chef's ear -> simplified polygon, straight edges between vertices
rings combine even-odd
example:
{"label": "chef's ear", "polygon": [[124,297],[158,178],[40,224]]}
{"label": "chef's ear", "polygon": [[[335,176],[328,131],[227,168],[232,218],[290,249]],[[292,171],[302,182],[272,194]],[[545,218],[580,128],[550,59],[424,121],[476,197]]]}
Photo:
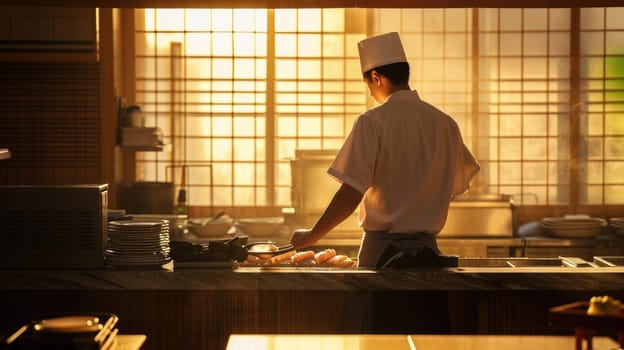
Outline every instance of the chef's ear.
{"label": "chef's ear", "polygon": [[371,73],[371,82],[379,86],[380,84],[380,77],[379,73],[375,70],[372,70]]}

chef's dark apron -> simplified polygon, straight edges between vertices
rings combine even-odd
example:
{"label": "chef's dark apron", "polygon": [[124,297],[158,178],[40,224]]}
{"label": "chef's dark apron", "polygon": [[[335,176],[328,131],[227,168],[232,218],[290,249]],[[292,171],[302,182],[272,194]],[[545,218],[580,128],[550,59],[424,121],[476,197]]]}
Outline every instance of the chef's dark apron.
{"label": "chef's dark apron", "polygon": [[448,257],[442,256],[437,244],[434,233],[424,232],[405,234],[399,234],[376,231],[366,231],[363,236],[360,251],[358,255],[358,267],[380,269],[402,269],[422,267],[445,267],[454,266],[456,262],[456,257]]}
{"label": "chef's dark apron", "polygon": [[[450,332],[447,294],[436,291],[403,291],[399,294],[395,291],[371,290],[364,297],[363,333],[411,333],[416,329],[426,333],[446,333]],[[364,268],[397,270],[422,267],[446,267],[449,260],[457,262],[457,257],[448,257],[440,256],[434,233],[394,234],[383,232],[372,232],[368,231],[363,234],[358,260],[358,266]]]}

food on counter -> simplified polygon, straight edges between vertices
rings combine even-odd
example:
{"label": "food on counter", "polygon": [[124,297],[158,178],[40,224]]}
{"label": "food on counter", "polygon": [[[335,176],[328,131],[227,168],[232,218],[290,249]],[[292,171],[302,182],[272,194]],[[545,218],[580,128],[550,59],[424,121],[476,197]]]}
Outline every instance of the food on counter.
{"label": "food on counter", "polygon": [[241,262],[244,265],[256,265],[260,263],[261,261],[261,259],[259,257],[249,254],[245,260]]}
{"label": "food on counter", "polygon": [[282,262],[289,261],[290,261],[292,257],[296,254],[296,250],[293,250],[288,252],[274,256],[270,258],[270,263],[273,264],[278,264]]}
{"label": "food on counter", "polygon": [[614,316],[619,316],[624,317],[623,307],[622,303],[618,300],[610,296],[606,295],[604,296],[595,296],[590,299],[589,306],[587,313],[589,315]]}
{"label": "food on counter", "polygon": [[318,264],[322,264],[324,263],[333,257],[337,255],[335,249],[328,248],[315,254],[315,259],[317,263]]}
{"label": "food on counter", "polygon": [[345,255],[336,255],[326,261],[325,260],[325,264],[338,267],[351,267],[354,265],[354,261]]}
{"label": "food on counter", "polygon": [[347,256],[341,254],[337,254],[335,249],[328,248],[318,252],[312,250],[300,251],[293,250],[280,254],[270,257],[260,257],[249,254],[246,260],[239,262],[240,266],[303,266],[301,267],[310,266],[328,267],[339,268],[351,268],[355,266],[355,261]]}
{"label": "food on counter", "polygon": [[307,251],[298,252],[291,257],[291,262],[294,264],[302,264],[307,263],[314,262],[315,254],[315,252],[311,250]]}

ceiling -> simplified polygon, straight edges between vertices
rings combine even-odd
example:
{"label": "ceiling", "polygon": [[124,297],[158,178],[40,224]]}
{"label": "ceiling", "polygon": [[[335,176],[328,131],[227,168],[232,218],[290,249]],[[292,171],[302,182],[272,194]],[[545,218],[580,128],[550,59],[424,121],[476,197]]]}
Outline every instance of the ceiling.
{"label": "ceiling", "polygon": [[622,0],[578,0],[574,1],[556,0],[382,0],[249,0],[117,0],[57,0],[53,2],[46,0],[0,0],[0,5],[35,6],[81,7],[120,8],[266,8],[411,8],[471,8],[475,7],[484,8],[557,8],[580,7],[624,7]]}

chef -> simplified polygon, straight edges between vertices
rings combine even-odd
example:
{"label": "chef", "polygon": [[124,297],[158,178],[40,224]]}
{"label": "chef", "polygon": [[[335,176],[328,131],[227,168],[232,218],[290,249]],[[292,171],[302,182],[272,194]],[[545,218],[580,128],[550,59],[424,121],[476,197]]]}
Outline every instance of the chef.
{"label": "chef", "polygon": [[410,68],[398,33],[392,32],[363,39],[358,45],[362,75],[371,95],[379,104],[360,114],[355,121],[352,129],[328,170],[328,174],[341,183],[326,209],[311,229],[297,229],[292,233],[291,242],[296,249],[313,245],[337,225],[349,217],[360,205],[358,219],[363,232],[358,258],[358,267],[379,269],[386,268],[403,268],[434,265],[441,254],[436,241],[436,235],[444,226],[452,196],[467,191],[471,179],[481,168],[464,144],[458,125],[450,116],[424,101],[408,86]]}

